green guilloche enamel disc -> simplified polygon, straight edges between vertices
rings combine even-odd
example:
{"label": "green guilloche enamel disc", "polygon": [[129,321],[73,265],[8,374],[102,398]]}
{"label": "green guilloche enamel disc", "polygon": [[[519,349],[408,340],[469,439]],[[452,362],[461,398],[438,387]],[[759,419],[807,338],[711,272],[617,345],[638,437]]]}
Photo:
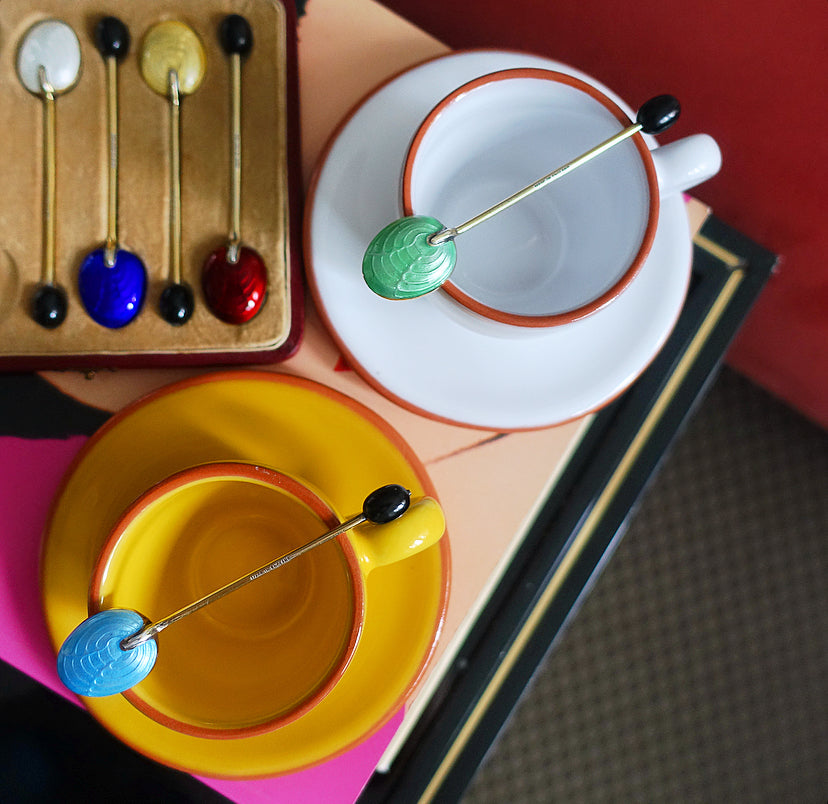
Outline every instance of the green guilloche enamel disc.
{"label": "green guilloche enamel disc", "polygon": [[364,279],[372,291],[385,298],[396,300],[415,298],[437,289],[450,275],[456,263],[456,248],[452,239],[433,246],[427,239],[445,228],[436,218],[424,216],[410,216],[396,220],[382,229],[370,243],[364,255],[362,268]]}

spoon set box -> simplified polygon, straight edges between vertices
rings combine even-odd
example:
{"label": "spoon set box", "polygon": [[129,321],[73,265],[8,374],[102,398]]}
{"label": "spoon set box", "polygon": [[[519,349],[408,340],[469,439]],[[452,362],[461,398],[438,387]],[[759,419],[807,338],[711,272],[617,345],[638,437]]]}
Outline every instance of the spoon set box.
{"label": "spoon set box", "polygon": [[[303,331],[303,286],[301,262],[301,198],[295,5],[281,0],[252,0],[239,9],[218,0],[181,0],[173,6],[155,2],[130,2],[108,7],[82,0],[76,3],[46,0],[34,5],[17,0],[0,3],[0,105],[6,111],[0,162],[4,185],[0,198],[0,370],[89,369],[123,366],[167,366],[272,363],[288,358],[297,348]],[[141,311],[127,326],[109,329],[90,318],[78,293],[78,273],[85,256],[102,246],[107,236],[109,159],[106,64],[94,41],[94,29],[102,17],[114,14],[128,27],[131,43],[127,56],[118,62],[118,243],[144,261],[148,286]],[[219,42],[219,28],[225,16],[241,10],[253,31],[253,45],[241,68],[241,239],[261,255],[267,268],[267,296],[257,316],[242,324],[226,324],[210,313],[201,288],[202,269],[210,253],[226,243],[231,224],[231,77],[228,59]],[[67,294],[66,320],[52,330],[38,324],[32,316],[32,300],[41,281],[44,256],[44,101],[23,86],[15,69],[20,42],[32,25],[46,19],[58,19],[72,27],[81,45],[81,69],[76,85],[55,99],[55,281]],[[171,247],[170,216],[170,103],[144,82],[139,65],[143,38],[152,25],[165,20],[179,20],[195,31],[207,56],[201,87],[180,102],[181,226],[181,276],[196,296],[194,314],[184,325],[172,326],[158,313],[159,298],[170,277]]]}

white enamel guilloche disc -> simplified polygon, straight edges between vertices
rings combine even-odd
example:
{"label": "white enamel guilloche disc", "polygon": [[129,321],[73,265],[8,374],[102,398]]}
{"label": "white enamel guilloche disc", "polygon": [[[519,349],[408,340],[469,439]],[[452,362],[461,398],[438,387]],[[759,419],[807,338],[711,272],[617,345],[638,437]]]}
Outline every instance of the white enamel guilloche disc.
{"label": "white enamel guilloche disc", "polygon": [[27,90],[38,95],[42,94],[42,88],[39,68],[43,66],[45,78],[56,94],[72,88],[78,79],[81,66],[81,52],[78,37],[70,26],[59,20],[45,20],[34,25],[27,31],[20,43],[17,56],[17,71],[20,81]]}

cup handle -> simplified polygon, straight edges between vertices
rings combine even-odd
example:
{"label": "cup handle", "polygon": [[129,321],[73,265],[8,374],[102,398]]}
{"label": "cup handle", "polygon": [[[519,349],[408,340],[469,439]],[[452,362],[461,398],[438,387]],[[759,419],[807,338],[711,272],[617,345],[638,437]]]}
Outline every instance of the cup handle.
{"label": "cup handle", "polygon": [[353,528],[349,535],[365,575],[377,567],[392,564],[414,555],[436,544],[445,533],[445,519],[442,509],[437,501],[429,497],[424,497],[411,505],[404,515],[388,523],[379,525],[368,523]]}
{"label": "cup handle", "polygon": [[715,140],[707,134],[694,134],[651,151],[657,175],[660,195],[663,197],[692,188],[714,176],[720,170],[722,161],[721,152]]}

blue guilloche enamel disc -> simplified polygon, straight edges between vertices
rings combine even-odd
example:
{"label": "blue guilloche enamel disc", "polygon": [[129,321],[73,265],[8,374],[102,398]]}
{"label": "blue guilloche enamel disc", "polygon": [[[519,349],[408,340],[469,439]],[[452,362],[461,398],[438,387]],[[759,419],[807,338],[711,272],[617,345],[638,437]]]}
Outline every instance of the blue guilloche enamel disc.
{"label": "blue guilloche enamel disc", "polygon": [[135,611],[123,609],[110,609],[102,611],[79,624],[69,635],[58,652],[57,663],[58,675],[65,686],[77,694],[92,697],[102,697],[122,692],[136,685],[146,677],[154,666],[157,656],[157,644],[154,638],[126,651],[119,645],[125,638],[135,633],[145,625],[144,619]]}
{"label": "blue guilloche enamel disc", "polygon": [[104,248],[100,248],[87,255],[80,268],[78,280],[78,288],[83,305],[92,319],[103,326],[113,329],[120,328],[131,322],[139,313],[143,305],[146,294],[147,279],[144,265],[136,255],[123,249],[116,249],[114,265],[110,266],[106,265]]}

